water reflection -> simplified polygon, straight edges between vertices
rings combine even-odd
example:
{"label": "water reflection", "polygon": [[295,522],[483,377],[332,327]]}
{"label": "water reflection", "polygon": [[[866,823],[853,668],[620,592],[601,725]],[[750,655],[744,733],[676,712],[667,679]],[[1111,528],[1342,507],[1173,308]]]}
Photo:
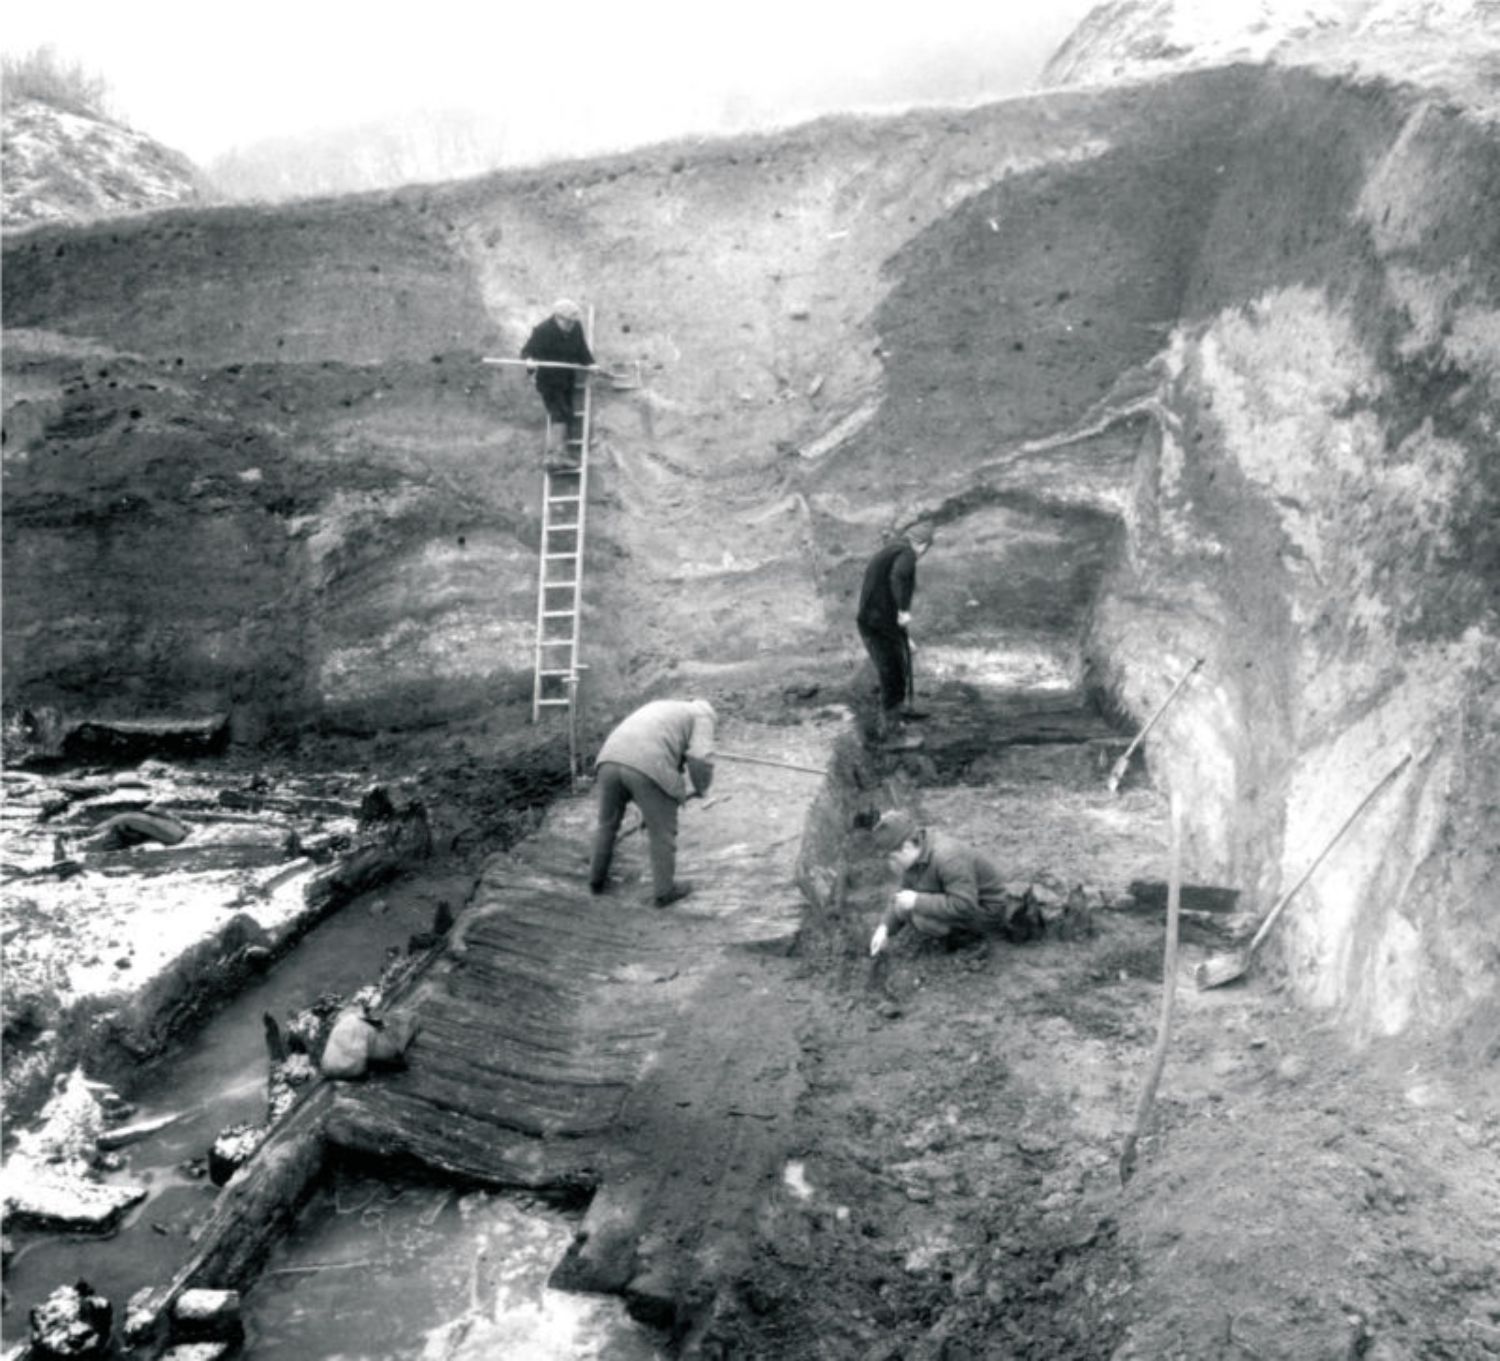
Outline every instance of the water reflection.
{"label": "water reflection", "polygon": [[130,1295],[142,1287],[164,1284],[192,1252],[192,1233],[210,1214],[217,1191],[206,1179],[186,1175],[183,1164],[204,1157],[217,1132],[232,1123],[265,1118],[267,1061],[260,1015],[264,1010],[283,1017],[309,1004],[324,991],[348,993],[377,977],[391,947],[403,946],[409,934],[430,925],[431,905],[393,893],[354,902],[313,929],[287,959],[216,1013],[189,1043],[128,1090],[140,1120],[180,1110],[185,1117],[124,1150],[126,1168],[104,1180],[144,1186],[149,1196],[107,1237],[17,1229],[10,1232],[17,1251],[7,1276],[3,1329],[6,1339],[25,1334],[29,1309],[59,1285],[85,1279],[114,1303],[117,1328]]}
{"label": "water reflection", "polygon": [[545,1281],[571,1239],[575,1217],[525,1196],[398,1183],[339,1170],[306,1207],[295,1230],[278,1247],[246,1300],[247,1354],[256,1361],[518,1361],[653,1361],[663,1355],[657,1337],[630,1320],[619,1300],[551,1291]]}

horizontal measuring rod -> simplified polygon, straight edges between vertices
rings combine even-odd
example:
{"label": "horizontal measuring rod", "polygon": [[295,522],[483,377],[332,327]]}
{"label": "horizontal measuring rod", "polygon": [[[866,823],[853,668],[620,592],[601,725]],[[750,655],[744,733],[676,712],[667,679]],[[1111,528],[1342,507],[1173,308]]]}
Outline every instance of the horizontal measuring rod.
{"label": "horizontal measuring rod", "polygon": [[569,369],[585,372],[602,372],[599,365],[583,365],[559,361],[545,361],[514,358],[484,357],[481,361],[486,364],[499,365]]}

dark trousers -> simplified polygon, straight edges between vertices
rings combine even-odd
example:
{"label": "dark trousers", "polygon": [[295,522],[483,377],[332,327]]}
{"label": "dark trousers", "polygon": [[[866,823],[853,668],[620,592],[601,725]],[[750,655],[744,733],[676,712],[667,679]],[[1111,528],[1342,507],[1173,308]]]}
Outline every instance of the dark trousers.
{"label": "dark trousers", "polygon": [[563,371],[560,377],[551,376],[559,371],[539,374],[536,384],[537,390],[551,419],[563,425],[567,434],[574,416],[575,377],[572,371]]}
{"label": "dark trousers", "polygon": [[678,802],[651,779],[632,768],[615,762],[604,762],[597,767],[598,815],[590,869],[590,883],[597,889],[603,887],[607,877],[620,824],[628,804],[634,800],[641,810],[649,839],[654,894],[659,897],[669,892],[674,885],[678,814]]}
{"label": "dark trousers", "polygon": [[874,629],[859,623],[859,631],[865,647],[876,669],[880,684],[882,709],[888,711],[900,708],[906,700],[908,684],[905,636],[899,631],[887,631]]}

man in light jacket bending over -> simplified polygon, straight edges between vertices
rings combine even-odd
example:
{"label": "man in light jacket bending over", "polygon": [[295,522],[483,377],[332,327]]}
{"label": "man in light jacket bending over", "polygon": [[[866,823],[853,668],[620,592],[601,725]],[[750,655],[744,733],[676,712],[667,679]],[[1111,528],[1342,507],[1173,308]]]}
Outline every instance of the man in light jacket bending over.
{"label": "man in light jacket bending over", "polygon": [[[679,805],[689,797],[705,795],[713,778],[715,712],[708,701],[664,699],[648,702],[624,719],[610,734],[597,756],[598,817],[590,870],[590,888],[595,894],[605,891],[615,840],[628,802],[638,804],[648,833],[655,905],[662,908],[689,895],[693,884],[675,879],[676,846]],[[691,789],[684,779],[684,770],[691,782]]]}

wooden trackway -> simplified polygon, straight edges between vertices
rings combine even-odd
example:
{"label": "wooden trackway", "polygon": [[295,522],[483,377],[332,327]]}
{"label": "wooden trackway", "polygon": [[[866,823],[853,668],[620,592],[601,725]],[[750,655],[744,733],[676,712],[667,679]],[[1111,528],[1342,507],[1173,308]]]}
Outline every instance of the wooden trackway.
{"label": "wooden trackway", "polygon": [[[663,911],[651,904],[644,831],[621,837],[610,892],[596,899],[587,890],[587,861],[594,818],[593,799],[581,797],[554,806],[536,837],[488,863],[444,955],[401,1004],[415,1008],[421,1025],[404,1072],[361,1084],[338,1083],[326,1132],[336,1145],[488,1183],[543,1187],[602,1188],[591,1209],[590,1250],[568,1272],[572,1284],[635,1294],[646,1312],[670,1313],[679,1275],[671,1254],[651,1249],[671,1221],[678,1242],[732,1229],[740,1197],[753,1204],[752,1187],[779,1172],[780,1141],[789,1136],[796,1081],[795,1007],[781,1005],[789,945],[799,926],[804,902],[796,883],[805,825],[829,821],[827,780],[786,770],[720,762],[709,800],[683,806],[678,871],[697,885],[695,894]],[[849,721],[833,718],[794,729],[727,721],[718,736],[723,747],[824,769]],[[690,1235],[682,1228],[727,1194],[732,1202]]]}

